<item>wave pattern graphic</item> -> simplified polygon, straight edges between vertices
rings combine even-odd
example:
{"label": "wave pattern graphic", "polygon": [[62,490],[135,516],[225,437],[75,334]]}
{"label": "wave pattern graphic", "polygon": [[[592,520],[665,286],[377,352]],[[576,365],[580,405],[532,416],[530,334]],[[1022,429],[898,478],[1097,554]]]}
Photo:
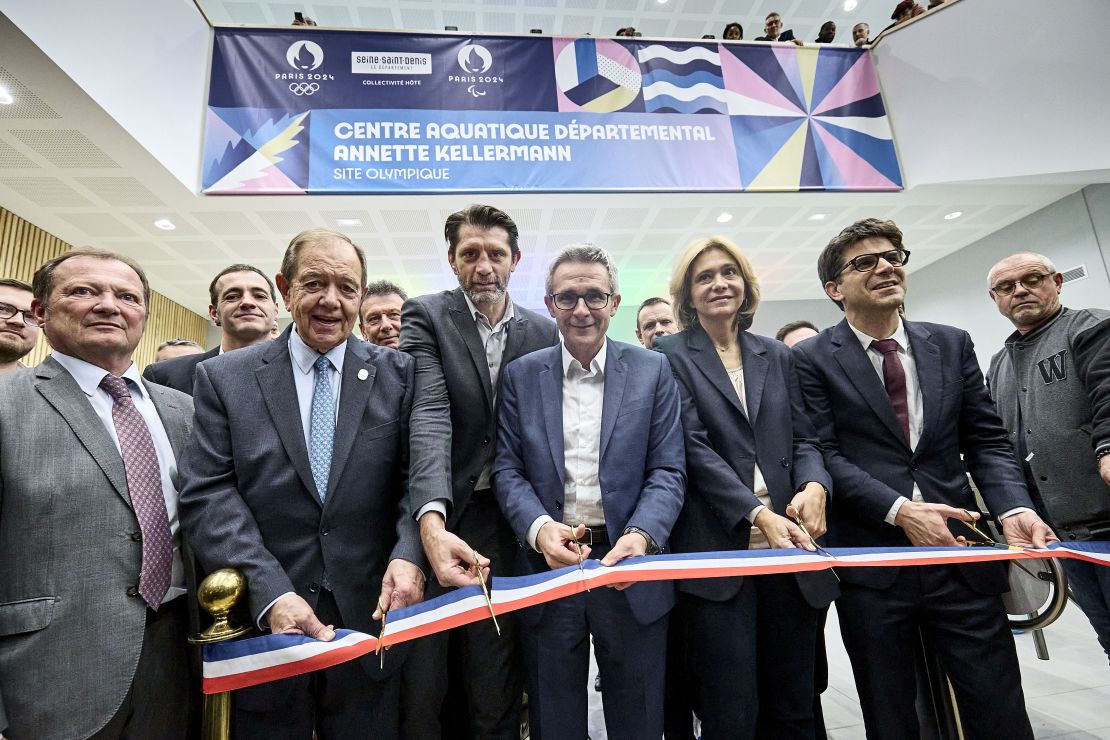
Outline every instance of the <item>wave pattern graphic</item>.
{"label": "wave pattern graphic", "polygon": [[718,66],[720,65],[720,55],[715,51],[696,46],[691,46],[681,50],[677,50],[661,45],[649,45],[638,50],[637,55],[641,64],[657,59],[663,59],[675,64],[684,65],[689,63],[696,59],[702,59]]}
{"label": "wave pattern graphic", "polygon": [[667,83],[679,88],[686,88],[701,84],[707,84],[716,88],[723,90],[724,86],[723,78],[718,68],[715,72],[705,71],[696,71],[684,73],[678,73],[664,69],[654,69],[642,75],[643,87],[659,83]]}
{"label": "wave pattern graphic", "polygon": [[704,96],[695,98],[689,101],[679,100],[669,95],[659,95],[649,100],[645,100],[645,107],[649,112],[660,113],[705,114],[728,114],[728,103]]}

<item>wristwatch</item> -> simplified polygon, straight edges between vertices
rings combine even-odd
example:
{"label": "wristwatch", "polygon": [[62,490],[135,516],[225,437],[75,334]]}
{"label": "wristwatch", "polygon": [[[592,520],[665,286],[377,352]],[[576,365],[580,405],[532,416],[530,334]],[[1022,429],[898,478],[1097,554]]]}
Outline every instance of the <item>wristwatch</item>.
{"label": "wristwatch", "polygon": [[625,528],[622,534],[626,535],[631,533],[635,533],[644,537],[647,543],[646,555],[654,555],[662,553],[662,548],[658,546],[654,539],[646,531],[634,526],[630,526]]}

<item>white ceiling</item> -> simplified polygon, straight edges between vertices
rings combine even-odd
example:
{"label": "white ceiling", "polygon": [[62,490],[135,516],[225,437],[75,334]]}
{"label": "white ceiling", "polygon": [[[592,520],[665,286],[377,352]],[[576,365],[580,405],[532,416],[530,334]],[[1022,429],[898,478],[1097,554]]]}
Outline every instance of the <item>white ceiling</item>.
{"label": "white ceiling", "polygon": [[213,24],[278,25],[292,23],[294,11],[302,11],[322,26],[375,29],[440,30],[455,25],[461,33],[526,33],[535,28],[552,35],[613,35],[620,27],[633,26],[646,37],[699,38],[706,33],[721,38],[726,22],[740,22],[747,40],[763,35],[763,18],[772,11],[781,12],[785,29],[793,29],[797,37],[805,41],[813,40],[824,21],[832,20],[838,24],[837,42],[850,43],[851,25],[862,20],[869,23],[874,34],[892,22],[888,19],[897,0],[859,0],[851,12],[845,12],[843,0],[657,0],[369,0],[285,2],[226,0],[195,0]]}
{"label": "white ceiling", "polygon": [[[680,194],[530,194],[524,195],[204,197],[190,191],[4,17],[0,15],[0,83],[9,87],[17,102],[0,108],[0,204],[71,243],[105,247],[137,257],[148,270],[154,288],[202,315],[207,308],[207,284],[214,273],[231,262],[246,261],[274,274],[288,238],[305,227],[324,226],[346,230],[368,251],[370,278],[394,278],[414,294],[451,287],[455,279],[446,266],[442,229],[444,216],[474,200],[491,202],[507,210],[520,225],[525,256],[512,282],[513,297],[529,306],[542,306],[544,263],[562,244],[589,239],[611,250],[619,261],[626,306],[664,290],[675,252],[691,239],[721,232],[738,242],[750,256],[762,283],[764,300],[824,299],[814,272],[817,253],[839,228],[865,215],[894,218],[905,232],[914,270],[941,258],[1079,188],[1077,182],[919,187],[902,193]],[[664,31],[722,17],[723,0],[670,0],[667,8],[651,0],[604,2],[604,10],[589,14],[596,24],[632,23],[647,30],[654,18]],[[306,11],[321,18],[370,12],[381,6],[399,23],[410,8],[419,8],[439,22],[451,11],[477,13],[492,2],[367,2],[357,4],[306,3]],[[581,0],[503,0],[505,11],[522,27],[545,27],[534,19],[540,15],[564,30],[572,17],[584,16]],[[205,1],[207,13],[224,12],[239,20],[261,11],[268,22],[294,5]],[[789,17],[799,17],[802,6],[827,11],[838,2],[754,2],[743,17],[759,17],[776,6]],[[167,233],[152,226],[159,217],[173,220],[178,229]],[[615,327],[626,333],[632,313],[622,311]],[[361,218],[362,226],[339,226],[340,218]],[[486,10],[482,10],[475,23],[488,30]],[[959,209],[964,216],[947,222],[943,215]],[[734,215],[729,223],[717,223],[722,211]]]}

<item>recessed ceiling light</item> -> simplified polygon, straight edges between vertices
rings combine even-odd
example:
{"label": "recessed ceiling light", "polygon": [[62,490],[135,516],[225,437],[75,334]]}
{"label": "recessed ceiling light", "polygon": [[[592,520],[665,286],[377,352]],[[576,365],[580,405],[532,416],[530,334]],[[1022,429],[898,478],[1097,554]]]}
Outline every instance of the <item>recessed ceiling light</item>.
{"label": "recessed ceiling light", "polygon": [[856,9],[858,4],[857,0],[845,0],[843,3],[843,8],[844,12],[850,12]]}
{"label": "recessed ceiling light", "polygon": [[168,219],[163,218],[154,221],[153,225],[160,230],[171,231],[177,228],[174,223]]}
{"label": "recessed ceiling light", "polygon": [[954,211],[944,215],[944,220],[953,220],[957,219],[963,215],[963,211]]}
{"label": "recessed ceiling light", "polygon": [[825,213],[812,213],[808,218],[808,220],[813,221],[821,221],[825,220],[829,215]]}
{"label": "recessed ceiling light", "polygon": [[723,212],[717,217],[716,221],[719,223],[726,223],[730,222],[733,218],[732,214],[727,212]]}
{"label": "recessed ceiling light", "polygon": [[6,86],[0,85],[0,104],[9,105],[13,103],[14,99]]}
{"label": "recessed ceiling light", "polygon": [[363,222],[358,218],[340,218],[336,220],[337,225],[344,226],[361,226]]}
{"label": "recessed ceiling light", "polygon": [[661,4],[665,4],[669,1],[667,0],[658,0],[658,3]]}

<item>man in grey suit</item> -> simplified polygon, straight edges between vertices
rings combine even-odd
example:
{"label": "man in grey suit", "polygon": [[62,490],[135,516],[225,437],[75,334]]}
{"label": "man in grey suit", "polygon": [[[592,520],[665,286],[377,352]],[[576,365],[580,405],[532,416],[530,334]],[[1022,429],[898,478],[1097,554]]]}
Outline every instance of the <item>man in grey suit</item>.
{"label": "man in grey suit", "polygon": [[177,513],[176,467],[190,431],[192,405],[188,396],[141,380],[131,356],[144,332],[150,290],[142,269],[131,260],[108,252],[75,249],[42,265],[34,276],[32,309],[55,352],[37,367],[21,369],[0,379],[0,627],[0,734],[12,740],[66,738],[185,737],[191,688],[186,643],[185,580]]}
{"label": "man in grey suit", "polygon": [[[349,238],[337,232],[315,228],[292,238],[276,281],[294,322],[278,339],[217,357],[198,366],[195,384],[196,428],[183,461],[182,523],[204,569],[231,566],[247,575],[249,612],[262,628],[330,641],[339,627],[376,633],[379,614],[420,600],[423,586],[422,557],[416,525],[405,504],[407,488],[408,423],[414,390],[414,361],[406,355],[363,342],[351,335],[366,284],[365,255]],[[382,671],[375,655],[318,672],[237,691],[234,718],[235,738],[337,738],[397,738],[398,669],[404,658],[404,648],[391,649]]]}
{"label": "man in grey suit", "polygon": [[[494,451],[501,368],[514,358],[557,343],[555,323],[513,302],[507,291],[510,276],[520,259],[518,228],[508,214],[492,206],[474,205],[448,216],[445,226],[448,260],[459,281],[459,288],[408,300],[403,307],[400,349],[415,357],[417,390],[411,429],[410,503],[420,523],[422,541],[438,582],[429,586],[429,597],[448,588],[477,583],[475,560],[498,576],[510,574],[518,545],[490,490],[490,465]],[[436,738],[443,733],[436,718],[447,691],[447,655],[451,654],[451,717],[452,737],[518,739],[523,677],[518,652],[515,616],[501,619],[501,637],[487,620],[422,639],[412,650],[424,673],[430,711],[421,737]]]}
{"label": "man in grey suit", "polygon": [[256,267],[245,264],[233,264],[223,269],[214,277],[209,286],[210,298],[209,315],[213,324],[222,329],[221,345],[205,352],[158,361],[147,366],[142,374],[144,378],[192,395],[196,367],[199,363],[221,354],[271,340],[271,328],[275,325],[278,308],[275,288],[269,277]]}

